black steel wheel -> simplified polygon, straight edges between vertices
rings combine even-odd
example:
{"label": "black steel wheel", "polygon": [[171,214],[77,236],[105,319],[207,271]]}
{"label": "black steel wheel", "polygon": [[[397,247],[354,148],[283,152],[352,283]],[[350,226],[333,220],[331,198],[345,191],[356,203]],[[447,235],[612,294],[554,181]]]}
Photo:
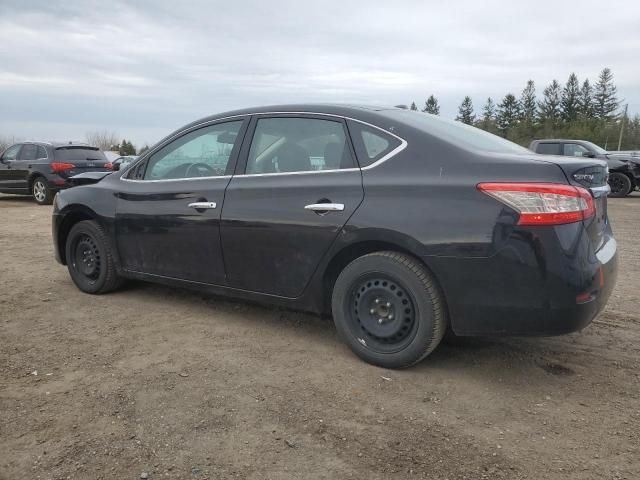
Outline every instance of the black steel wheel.
{"label": "black steel wheel", "polygon": [[622,173],[618,172],[611,172],[609,176],[608,182],[611,189],[609,196],[612,197],[624,197],[628,195],[632,190],[632,184],[630,178],[626,175]]}
{"label": "black steel wheel", "polygon": [[68,270],[72,279],[78,288],[84,292],[95,294],[108,292],[120,286],[121,280],[117,273],[109,242],[101,227],[95,221],[81,221],[74,225],[68,234],[65,251]]}
{"label": "black steel wheel", "polygon": [[420,361],[435,349],[446,330],[447,322],[443,297],[433,277],[426,267],[415,258],[395,252],[376,252],[358,258],[345,267],[336,280],[332,295],[332,311],[337,330],[355,353],[367,362],[387,368],[401,368],[410,366]]}

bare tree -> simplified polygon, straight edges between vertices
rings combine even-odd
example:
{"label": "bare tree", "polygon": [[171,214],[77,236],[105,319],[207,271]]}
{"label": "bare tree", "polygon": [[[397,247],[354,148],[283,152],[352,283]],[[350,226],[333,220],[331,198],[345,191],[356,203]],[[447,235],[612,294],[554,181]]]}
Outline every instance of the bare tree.
{"label": "bare tree", "polygon": [[20,140],[19,139],[12,135],[0,135],[0,153],[1,153],[7,148],[15,143],[16,143]]}
{"label": "bare tree", "polygon": [[91,131],[87,132],[85,136],[87,141],[90,145],[99,147],[101,150],[106,151],[111,150],[119,145],[118,136],[114,131],[110,131],[106,130],[101,130]]}

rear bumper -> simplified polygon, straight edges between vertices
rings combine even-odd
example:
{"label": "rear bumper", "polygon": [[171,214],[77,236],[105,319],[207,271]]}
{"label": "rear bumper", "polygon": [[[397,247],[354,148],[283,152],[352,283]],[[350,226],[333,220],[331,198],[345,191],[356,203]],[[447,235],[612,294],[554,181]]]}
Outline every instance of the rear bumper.
{"label": "rear bumper", "polygon": [[506,247],[490,258],[433,258],[425,259],[433,268],[442,285],[448,304],[452,329],[457,335],[559,335],[579,330],[587,326],[605,306],[614,287],[617,274],[617,244],[608,227],[599,249],[595,251],[585,229],[581,223],[552,227],[538,227],[514,232]]}

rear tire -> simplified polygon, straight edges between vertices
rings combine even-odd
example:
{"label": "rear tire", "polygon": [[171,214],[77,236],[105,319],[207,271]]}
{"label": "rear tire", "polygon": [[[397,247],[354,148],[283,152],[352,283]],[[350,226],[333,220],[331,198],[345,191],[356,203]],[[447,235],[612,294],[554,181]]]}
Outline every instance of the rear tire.
{"label": "rear tire", "polygon": [[54,194],[49,187],[47,182],[44,177],[38,176],[32,181],[31,188],[31,192],[36,202],[40,205],[49,205],[52,203]]}
{"label": "rear tire", "polygon": [[348,264],[337,278],[332,295],[332,312],[337,331],[357,356],[369,363],[387,368],[404,368],[416,364],[432,352],[440,342],[446,330],[447,322],[444,298],[431,274],[423,264],[413,257],[392,251],[381,251],[362,256]]}
{"label": "rear tire", "polygon": [[609,176],[609,185],[611,189],[609,196],[615,198],[625,197],[631,192],[633,188],[631,180],[628,176],[622,173],[618,172],[611,172]]}
{"label": "rear tire", "polygon": [[68,271],[75,285],[83,292],[93,294],[103,294],[116,289],[121,285],[122,280],[117,273],[110,243],[105,233],[97,222],[89,220],[79,222],[72,227],[68,235],[65,248]]}

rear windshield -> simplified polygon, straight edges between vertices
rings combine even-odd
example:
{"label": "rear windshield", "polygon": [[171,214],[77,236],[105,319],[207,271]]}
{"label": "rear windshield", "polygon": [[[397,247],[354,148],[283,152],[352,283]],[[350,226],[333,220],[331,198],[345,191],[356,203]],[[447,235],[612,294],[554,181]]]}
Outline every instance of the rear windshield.
{"label": "rear windshield", "polygon": [[394,110],[385,112],[397,117],[401,121],[408,125],[421,130],[445,141],[467,149],[498,153],[521,153],[531,154],[529,150],[503,138],[457,121],[449,120],[438,116],[407,110]]}
{"label": "rear windshield", "polygon": [[62,147],[56,149],[55,155],[57,160],[68,161],[95,160],[93,161],[108,161],[102,151],[96,148],[88,147]]}

